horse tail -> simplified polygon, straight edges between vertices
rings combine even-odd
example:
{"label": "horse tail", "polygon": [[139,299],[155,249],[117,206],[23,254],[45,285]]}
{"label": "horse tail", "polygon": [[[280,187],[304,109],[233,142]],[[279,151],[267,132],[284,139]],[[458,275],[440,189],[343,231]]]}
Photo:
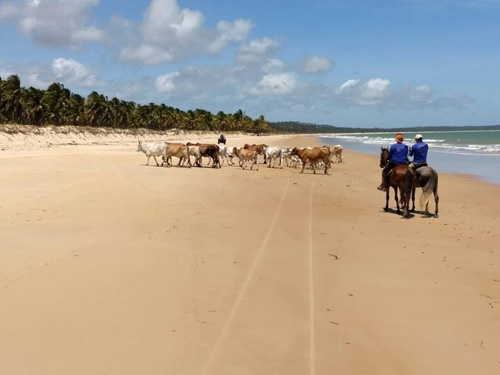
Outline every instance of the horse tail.
{"label": "horse tail", "polygon": [[437,174],[431,174],[428,181],[426,185],[422,187],[422,194],[420,198],[420,211],[424,210],[427,206],[429,202],[431,194],[432,194],[437,187],[438,181]]}
{"label": "horse tail", "polygon": [[406,206],[409,206],[409,200],[411,196],[412,191],[414,187],[414,177],[415,179],[414,172],[410,169],[408,169],[405,174],[404,185],[404,190],[405,198],[404,202],[408,202]]}

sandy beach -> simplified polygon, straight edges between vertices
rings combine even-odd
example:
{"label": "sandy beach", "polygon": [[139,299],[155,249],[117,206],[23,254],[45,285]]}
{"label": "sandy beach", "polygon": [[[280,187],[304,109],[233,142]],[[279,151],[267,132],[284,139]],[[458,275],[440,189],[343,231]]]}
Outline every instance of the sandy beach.
{"label": "sandy beach", "polygon": [[[376,189],[381,180],[377,157],[344,150],[345,164],[333,164],[327,176],[293,168],[273,169],[261,164],[258,171],[225,166],[221,169],[160,167],[135,150],[138,136],[107,134],[0,134],[0,375],[153,375],[243,375],[250,374],[319,375],[395,375],[500,374],[500,187],[462,175],[440,174],[440,210],[438,219],[416,213],[406,220],[392,210],[384,213],[385,195]],[[227,145],[241,146],[245,143],[265,143],[276,146],[317,146],[317,138],[301,136],[254,136],[229,134]],[[216,141],[216,134],[143,135],[139,134],[141,140]]]}

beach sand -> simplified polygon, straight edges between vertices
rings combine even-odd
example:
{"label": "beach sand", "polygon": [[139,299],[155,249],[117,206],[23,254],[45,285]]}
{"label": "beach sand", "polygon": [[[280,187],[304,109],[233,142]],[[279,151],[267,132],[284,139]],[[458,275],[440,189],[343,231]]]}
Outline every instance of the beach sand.
{"label": "beach sand", "polygon": [[[384,374],[465,374],[500,374],[500,199],[500,188],[465,176],[440,174],[440,214],[437,219],[416,213],[408,219],[384,210],[385,195],[376,189],[381,180],[377,157],[344,151],[346,164],[333,164],[328,176],[292,168],[271,169],[262,164],[256,172],[235,167],[211,168],[160,168],[136,150],[137,136],[52,134],[1,134],[0,143],[0,374],[11,375],[211,374],[215,375],[276,374]],[[247,142],[286,146],[314,146],[318,139],[300,136],[253,137],[229,134],[227,145],[240,146]],[[181,135],[173,138],[184,141],[216,141],[216,135]],[[145,133],[143,140],[158,140],[163,137]]]}

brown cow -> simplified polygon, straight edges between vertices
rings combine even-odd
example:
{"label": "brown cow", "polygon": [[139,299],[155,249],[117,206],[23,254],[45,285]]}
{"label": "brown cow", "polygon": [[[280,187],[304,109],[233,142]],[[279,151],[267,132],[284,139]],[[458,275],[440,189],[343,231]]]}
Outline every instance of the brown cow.
{"label": "brown cow", "polygon": [[266,155],[265,150],[269,146],[265,144],[256,144],[248,145],[250,144],[245,144],[242,149],[246,149],[255,150],[259,155],[263,155],[264,159],[264,164],[267,164],[267,159]]}
{"label": "brown cow", "polygon": [[256,164],[256,170],[258,170],[258,154],[256,150],[247,149],[234,147],[233,150],[233,155],[239,159],[239,164],[242,169],[245,169],[245,162],[247,161],[251,161],[251,169],[253,169],[253,165]]}
{"label": "brown cow", "polygon": [[201,167],[201,157],[210,157],[213,161],[213,168],[221,168],[220,157],[220,150],[218,145],[212,144],[208,144],[194,143],[188,142],[186,146],[194,146],[199,147],[199,151],[200,151],[198,159],[194,162],[196,166]]}
{"label": "brown cow", "polygon": [[165,161],[169,168],[172,164],[172,156],[179,158],[179,162],[177,165],[178,167],[184,164],[185,161],[187,160],[189,168],[192,166],[189,157],[188,148],[185,144],[179,143],[166,143],[168,144]]}
{"label": "brown cow", "polygon": [[315,164],[321,161],[325,164],[324,174],[328,174],[327,170],[330,166],[330,153],[329,149],[323,147],[319,148],[306,148],[302,149],[295,147],[291,150],[291,155],[297,155],[301,160],[303,164],[301,172],[302,174],[307,163],[311,164],[314,174],[316,174],[315,168]]}

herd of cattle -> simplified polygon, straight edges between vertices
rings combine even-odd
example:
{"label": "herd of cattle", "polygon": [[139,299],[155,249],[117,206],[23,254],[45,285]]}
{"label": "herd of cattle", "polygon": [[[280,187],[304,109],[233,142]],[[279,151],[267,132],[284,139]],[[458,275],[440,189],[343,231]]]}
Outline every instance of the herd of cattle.
{"label": "herd of cattle", "polygon": [[[283,148],[271,146],[264,144],[246,144],[242,147],[229,147],[224,145],[193,143],[172,143],[168,142],[146,143],[138,142],[137,152],[143,152],[147,157],[147,165],[149,165],[149,159],[153,157],[158,167],[160,165],[156,157],[162,157],[162,165],[172,166],[172,156],[179,159],[177,166],[182,166],[187,163],[187,167],[195,166],[202,167],[202,157],[207,157],[214,168],[221,168],[225,162],[229,165],[234,165],[233,158],[237,159],[239,165],[243,170],[250,162],[250,170],[254,167],[258,170],[258,158],[260,154],[269,168],[278,166],[282,169],[285,162],[288,167],[302,167],[302,174],[305,167],[309,165],[316,174],[316,168],[324,168],[324,173],[328,174],[327,170],[332,162],[344,163],[343,150],[341,145],[330,146],[299,148]],[[194,157],[194,163],[191,162],[191,156]]]}

